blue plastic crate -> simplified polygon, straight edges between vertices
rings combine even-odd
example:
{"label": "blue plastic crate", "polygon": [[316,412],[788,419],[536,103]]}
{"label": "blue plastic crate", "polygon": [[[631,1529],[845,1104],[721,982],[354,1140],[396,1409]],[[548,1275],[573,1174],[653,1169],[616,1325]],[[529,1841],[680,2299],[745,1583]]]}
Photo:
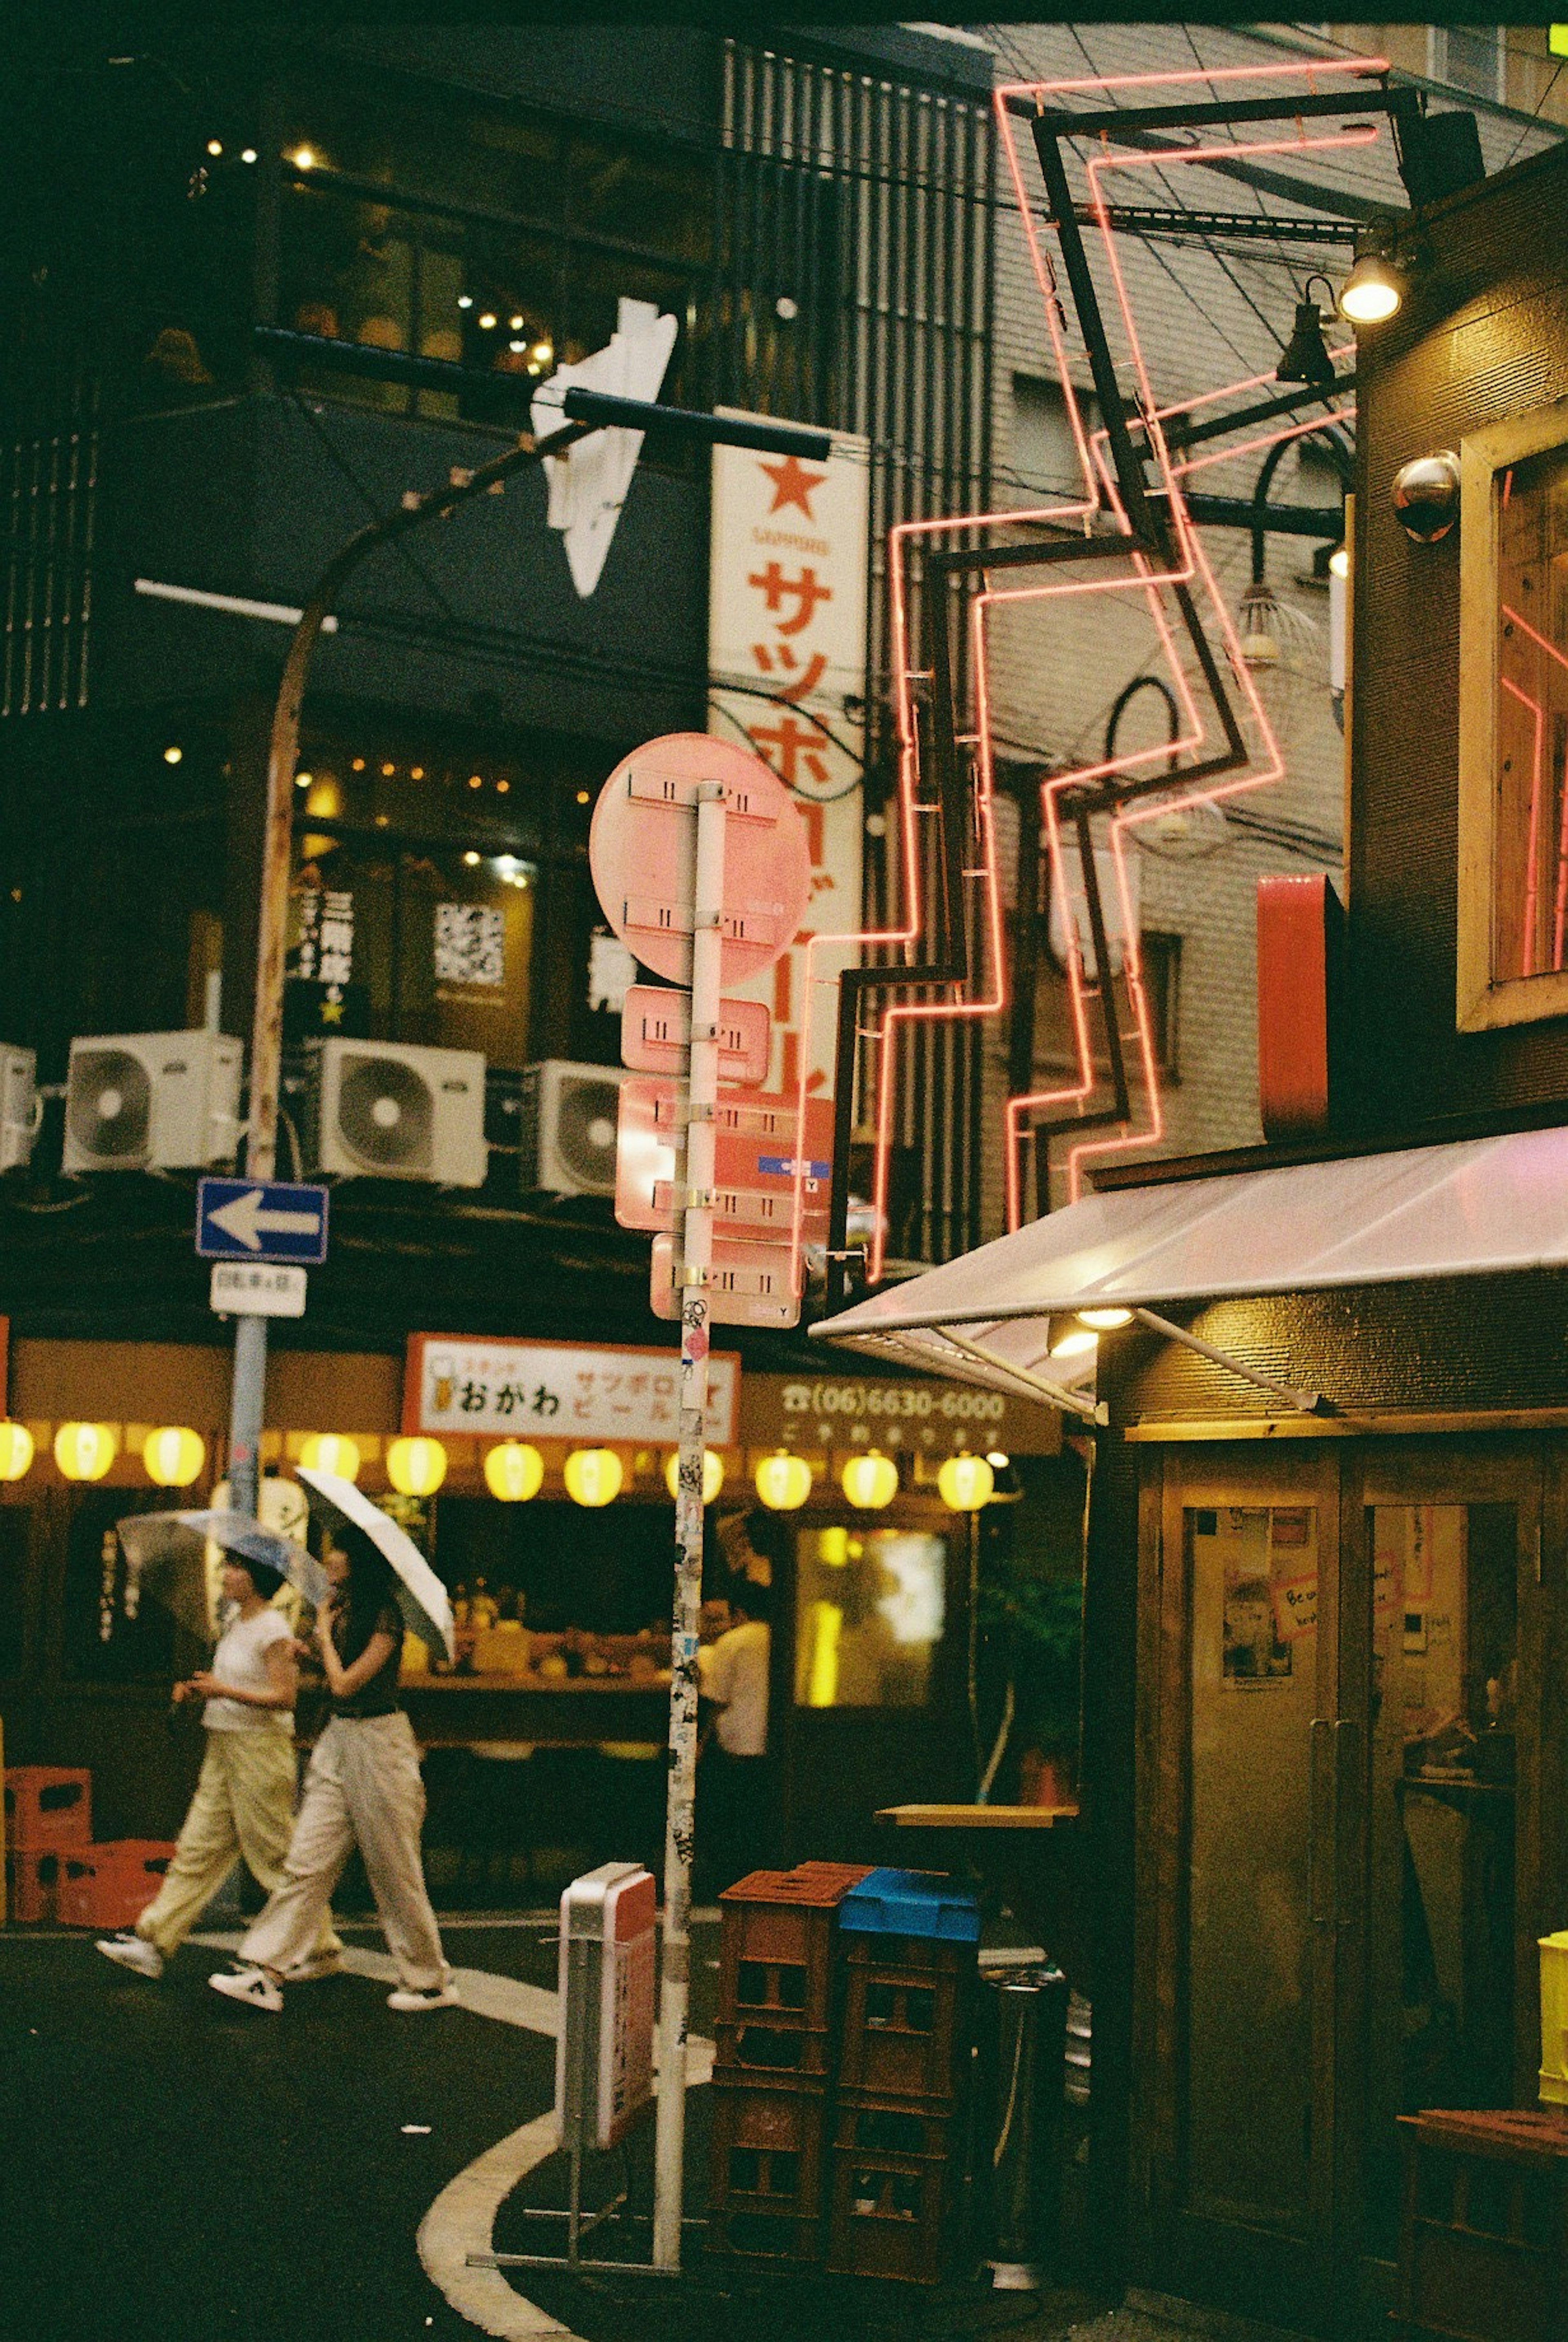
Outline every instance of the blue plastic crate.
{"label": "blue plastic crate", "polygon": [[974,1897],[944,1875],[884,1867],[874,1870],[846,1892],[838,1907],[839,1927],[847,1931],[977,1943],[980,1932],[979,1908]]}

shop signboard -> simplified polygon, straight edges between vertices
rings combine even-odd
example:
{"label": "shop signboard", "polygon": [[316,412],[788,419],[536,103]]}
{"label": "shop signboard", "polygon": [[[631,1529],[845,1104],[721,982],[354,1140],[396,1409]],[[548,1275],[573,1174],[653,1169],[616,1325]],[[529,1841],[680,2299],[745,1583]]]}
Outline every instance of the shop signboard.
{"label": "shop signboard", "polygon": [[748,1447],[773,1449],[783,1444],[804,1454],[865,1445],[939,1456],[962,1449],[1003,1451],[1012,1456],[1054,1454],[1061,1446],[1063,1419],[1058,1410],[1014,1396],[924,1374],[901,1376],[828,1372],[788,1376],[748,1372],[742,1388],[739,1442]]}
{"label": "shop signboard", "polygon": [[[674,1445],[679,1436],[679,1363],[667,1349],[416,1334],[410,1336],[404,1379],[404,1431],[413,1434],[471,1436],[599,1444]],[[704,1433],[709,1446],[723,1446],[735,1443],[741,1362],[735,1353],[711,1352]]]}

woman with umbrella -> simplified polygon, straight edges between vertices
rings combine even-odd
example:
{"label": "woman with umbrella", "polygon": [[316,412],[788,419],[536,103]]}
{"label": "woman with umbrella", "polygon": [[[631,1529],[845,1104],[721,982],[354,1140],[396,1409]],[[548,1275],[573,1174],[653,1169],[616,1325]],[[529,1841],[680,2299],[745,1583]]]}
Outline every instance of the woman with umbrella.
{"label": "woman with umbrella", "polygon": [[246,2006],[275,2014],[283,2006],[282,1986],[312,1945],[350,1849],[357,1844],[400,1980],[387,2005],[402,2014],[437,2009],[458,2000],[424,1880],[419,1841],[425,1807],[416,1743],[396,1696],[404,1621],[452,1649],[449,1605],[439,1580],[398,1526],[349,1483],[304,1468],[300,1473],[333,1532],[324,1561],[331,1595],[317,1615],[316,1639],[330,1698],[331,1717],[313,1753],[282,1882],[241,1945],[240,1967],[211,1976],[213,1988]]}
{"label": "woman with umbrella", "polygon": [[[294,1824],[297,1779],[293,1732],[298,1674],[292,1629],[273,1603],[284,1574],[258,1556],[269,1548],[252,1526],[253,1552],[225,1551],[221,1578],[228,1616],[210,1666],[175,1686],[175,1700],[203,1699],[206,1746],[198,1783],[170,1866],[156,1896],[129,1930],[99,1941],[96,1949],[121,1967],[155,1980],[241,1857],[268,1894],[280,1885]],[[343,1950],[325,1905],[294,1963],[298,1979],[332,1973]],[[177,1533],[170,1551],[176,1582],[205,1587],[199,1533],[193,1528],[180,1569]]]}

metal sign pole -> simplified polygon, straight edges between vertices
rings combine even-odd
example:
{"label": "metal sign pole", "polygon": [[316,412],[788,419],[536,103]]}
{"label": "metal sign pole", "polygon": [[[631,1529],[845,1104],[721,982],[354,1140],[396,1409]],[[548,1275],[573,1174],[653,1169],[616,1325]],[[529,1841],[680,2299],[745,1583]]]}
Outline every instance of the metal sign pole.
{"label": "metal sign pole", "polygon": [[677,1258],[681,1326],[678,1484],[671,1689],[653,2249],[654,2267],[673,2272],[680,2267],[684,2183],[690,1916],[697,1723],[697,1651],[704,1540],[704,1477],[709,1340],[708,1276],[712,1259],[715,1115],[718,1089],[725,800],[722,783],[701,783],[697,788],[690,1026],[683,1154],[684,1189]]}

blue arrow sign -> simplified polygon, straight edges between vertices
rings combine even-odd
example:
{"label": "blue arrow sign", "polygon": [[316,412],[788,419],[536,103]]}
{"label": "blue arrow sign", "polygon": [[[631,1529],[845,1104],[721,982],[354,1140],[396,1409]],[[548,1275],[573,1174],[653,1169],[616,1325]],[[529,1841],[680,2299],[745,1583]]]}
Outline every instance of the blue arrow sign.
{"label": "blue arrow sign", "polygon": [[327,1250],[329,1190],[320,1186],[205,1177],[198,1183],[195,1246],[199,1256],[214,1259],[286,1262],[312,1265],[324,1263]]}

